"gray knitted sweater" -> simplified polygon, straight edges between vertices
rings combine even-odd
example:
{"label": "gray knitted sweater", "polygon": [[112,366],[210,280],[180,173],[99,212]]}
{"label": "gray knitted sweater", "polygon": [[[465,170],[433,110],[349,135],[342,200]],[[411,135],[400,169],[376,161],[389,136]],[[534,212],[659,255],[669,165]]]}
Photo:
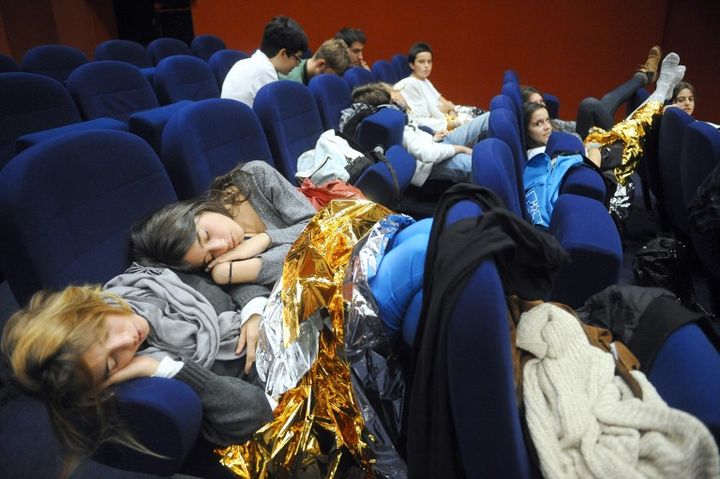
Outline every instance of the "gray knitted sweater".
{"label": "gray knitted sweater", "polygon": [[249,195],[249,202],[266,227],[266,231],[272,242],[271,248],[259,255],[262,261],[262,268],[255,283],[271,287],[281,277],[284,259],[292,245],[317,211],[306,198],[274,168],[263,161],[251,161],[242,166],[241,170],[250,174],[243,177],[241,185],[243,191]]}

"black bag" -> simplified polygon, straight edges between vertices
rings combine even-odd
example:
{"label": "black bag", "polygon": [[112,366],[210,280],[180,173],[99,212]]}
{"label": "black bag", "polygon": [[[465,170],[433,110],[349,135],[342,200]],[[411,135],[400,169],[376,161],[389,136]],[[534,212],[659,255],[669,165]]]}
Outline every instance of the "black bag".
{"label": "black bag", "polygon": [[660,234],[655,238],[649,241],[638,250],[633,261],[633,273],[638,285],[643,286],[662,287],[674,293],[683,305],[694,310],[697,304],[693,284],[690,255],[686,246],[682,241],[669,234]]}
{"label": "black bag", "polygon": [[393,209],[400,197],[400,189],[397,174],[391,162],[385,156],[382,146],[377,146],[372,150],[368,150],[358,143],[355,139],[336,129],[335,134],[347,141],[351,148],[362,153],[364,155],[348,162],[348,164],[345,168],[349,175],[348,183],[354,184],[366,169],[378,162],[384,163],[390,173],[393,184],[393,190],[388,196],[387,192],[371,192],[363,191],[367,198],[389,207]]}

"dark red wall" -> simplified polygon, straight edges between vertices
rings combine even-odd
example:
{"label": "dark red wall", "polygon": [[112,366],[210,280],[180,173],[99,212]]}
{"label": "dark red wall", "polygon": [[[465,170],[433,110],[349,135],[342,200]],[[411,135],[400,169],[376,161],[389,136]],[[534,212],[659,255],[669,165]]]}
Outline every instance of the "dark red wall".
{"label": "dark red wall", "polygon": [[265,22],[275,14],[289,14],[303,25],[314,48],[344,25],[363,28],[368,36],[365,56],[368,62],[390,58],[393,54],[406,51],[412,42],[422,40],[429,42],[434,50],[434,69],[431,79],[444,95],[457,103],[475,104],[484,107],[499,90],[503,71],[511,67],[519,73],[521,81],[561,96],[561,116],[573,119],[578,102],[587,95],[598,96],[629,77],[644,58],[650,45],[662,43],[669,0],[613,0],[602,2],[570,2],[563,0],[502,2],[477,0],[392,2],[376,0],[360,2],[267,0],[262,2],[243,0],[195,0],[193,14],[196,34],[215,33],[224,38],[229,47],[252,51],[259,42]]}
{"label": "dark red wall", "polygon": [[[720,122],[720,96],[713,91],[720,83],[720,0],[607,0],[602,2],[555,0],[540,2],[524,0],[512,1],[454,0],[443,2],[424,0],[405,2],[370,0],[359,2],[326,0],[193,0],[194,33],[213,33],[223,38],[229,47],[252,52],[259,43],[264,25],[273,15],[288,14],[303,24],[313,49],[343,26],[363,27],[369,39],[366,49],[366,60],[389,59],[393,54],[406,51],[413,41],[425,40],[433,46],[435,69],[431,78],[440,91],[452,101],[485,107],[499,90],[503,71],[511,67],[519,73],[521,81],[557,95],[561,98],[561,117],[573,119],[578,102],[587,95],[599,96],[629,77],[653,44],[660,44],[665,51],[676,50],[688,68],[687,78],[698,88],[697,118]],[[11,55],[19,61],[26,50],[35,45],[58,42],[78,47],[91,57],[96,44],[115,35],[111,0],[0,0],[0,52]]]}

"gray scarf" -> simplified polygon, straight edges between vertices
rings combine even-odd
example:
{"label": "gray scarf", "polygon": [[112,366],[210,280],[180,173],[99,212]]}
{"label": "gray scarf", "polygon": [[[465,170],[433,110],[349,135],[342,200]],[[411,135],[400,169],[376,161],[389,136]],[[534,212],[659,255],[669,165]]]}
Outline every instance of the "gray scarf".
{"label": "gray scarf", "polygon": [[205,297],[182,281],[172,270],[146,267],[134,263],[125,272],[111,279],[103,288],[107,291],[119,295],[129,303],[134,312],[147,320],[150,325],[150,333],[147,340],[149,347],[139,352],[159,358],[168,355],[174,359],[189,358],[207,368],[211,367],[216,360],[230,360],[238,358],[234,353],[237,343],[241,322],[239,312],[229,311],[218,315]]}

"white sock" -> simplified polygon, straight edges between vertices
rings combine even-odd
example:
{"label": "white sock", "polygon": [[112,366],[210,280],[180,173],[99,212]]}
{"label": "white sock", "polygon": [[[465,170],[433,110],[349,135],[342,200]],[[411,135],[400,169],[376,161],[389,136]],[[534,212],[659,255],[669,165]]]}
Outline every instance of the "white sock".
{"label": "white sock", "polygon": [[666,100],[671,98],[673,90],[677,84],[681,81],[685,73],[686,67],[683,65],[679,65],[679,57],[676,53],[671,52],[663,59],[659,76],[657,81],[655,90],[646,101],[657,101],[662,103]]}

